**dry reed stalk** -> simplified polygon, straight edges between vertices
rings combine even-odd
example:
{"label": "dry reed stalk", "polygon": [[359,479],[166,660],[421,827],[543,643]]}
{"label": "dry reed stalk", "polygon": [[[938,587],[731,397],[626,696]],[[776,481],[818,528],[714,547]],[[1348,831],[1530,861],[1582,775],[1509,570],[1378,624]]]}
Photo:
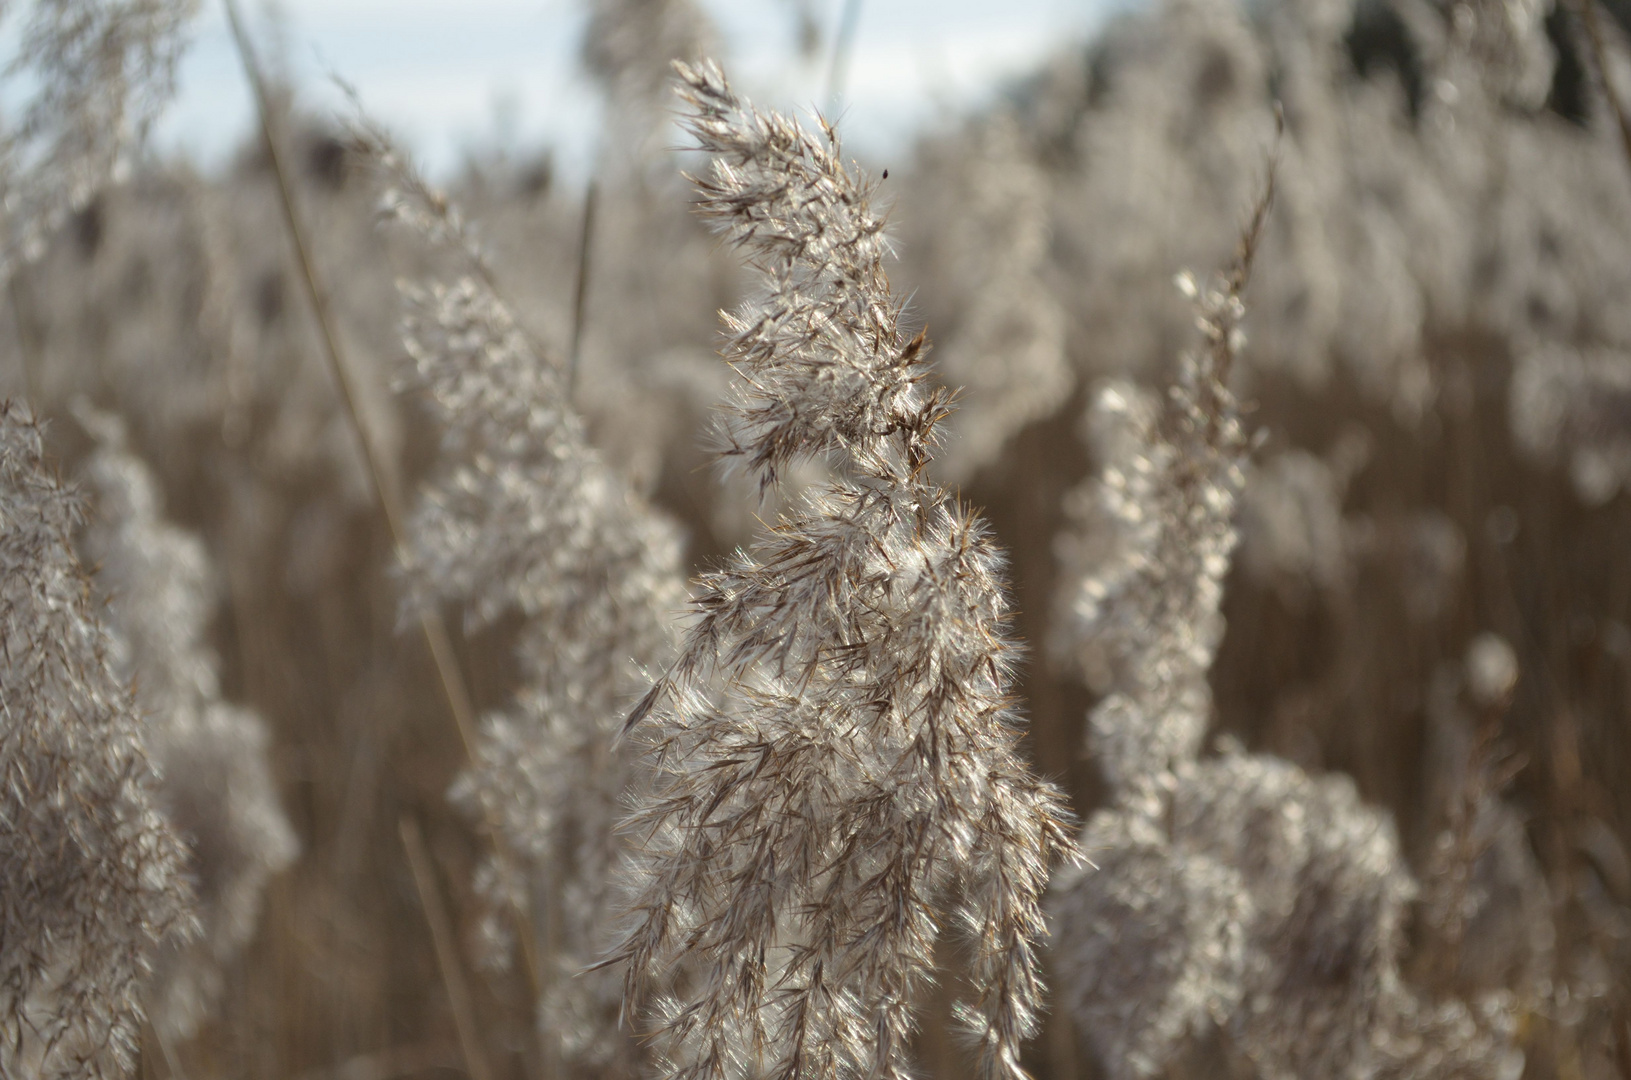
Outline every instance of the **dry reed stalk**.
{"label": "dry reed stalk", "polygon": [[569,399],[575,395],[579,374],[582,340],[586,324],[586,306],[591,270],[591,260],[598,195],[598,183],[591,179],[584,198],[572,312],[572,322],[567,364],[567,380],[566,391]]}
{"label": "dry reed stalk", "polygon": [[399,821],[399,830],[421,903],[433,940],[443,981],[454,1017],[466,1069],[472,1080],[491,1080],[492,1074],[481,1046],[479,1029],[456,943],[455,932],[443,903],[430,857],[417,824],[411,817],[405,816]]}

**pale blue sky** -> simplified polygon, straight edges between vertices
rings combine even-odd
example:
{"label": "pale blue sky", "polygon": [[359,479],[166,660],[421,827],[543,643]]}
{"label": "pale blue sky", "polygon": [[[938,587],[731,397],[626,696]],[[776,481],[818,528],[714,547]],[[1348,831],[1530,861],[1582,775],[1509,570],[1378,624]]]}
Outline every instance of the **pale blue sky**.
{"label": "pale blue sky", "polygon": [[[584,5],[576,0],[284,0],[277,6],[289,62],[308,101],[335,102],[327,72],[336,72],[358,88],[367,109],[410,144],[431,171],[441,172],[456,164],[466,146],[502,140],[506,145],[551,146],[566,177],[580,176],[591,159],[598,123],[598,99],[577,71],[576,51],[584,20]],[[980,99],[1007,77],[1028,69],[1050,49],[1088,34],[1120,0],[863,0],[842,113],[842,126],[850,147],[868,156],[887,159],[914,131]],[[203,8],[183,71],[180,94],[156,134],[161,149],[183,148],[208,162],[218,162],[248,130],[249,100],[218,0],[201,0]],[[737,84],[760,102],[786,108],[822,104],[827,62],[801,63],[794,44],[794,7],[788,0],[702,0],[724,37],[724,58]],[[842,0],[811,0],[829,39],[838,24]],[[246,0],[257,26],[265,26],[265,8]]]}

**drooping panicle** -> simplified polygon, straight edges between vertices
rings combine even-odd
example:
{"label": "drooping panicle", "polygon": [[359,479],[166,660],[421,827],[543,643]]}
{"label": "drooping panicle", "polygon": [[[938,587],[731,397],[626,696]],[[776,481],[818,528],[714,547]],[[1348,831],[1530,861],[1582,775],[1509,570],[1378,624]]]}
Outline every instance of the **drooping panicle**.
{"label": "drooping panicle", "polygon": [[0,132],[0,273],[6,273],[15,258],[31,253],[66,214],[82,206],[113,173],[133,139],[142,134],[170,95],[195,0],[36,0],[20,15],[0,8],[0,24],[18,43],[17,56],[8,63],[0,83],[21,97],[21,106]]}
{"label": "drooping panicle", "polygon": [[1243,293],[1273,191],[1271,179],[1244,235],[1235,269],[1204,291],[1186,274],[1178,284],[1195,303],[1205,348],[1185,356],[1165,405],[1129,383],[1103,389],[1089,419],[1102,471],[1078,496],[1079,531],[1064,547],[1078,581],[1072,611],[1055,644],[1076,655],[1106,693],[1090,716],[1090,748],[1101,764],[1113,801],[1088,822],[1081,843],[1101,869],[1075,872],[1058,880],[1052,903],[1058,943],[1056,962],[1074,1018],[1110,1075],[1129,1078],[1160,1075],[1192,1039],[1215,1027],[1228,1032],[1230,1051],[1264,1077],[1501,1076],[1511,1067],[1510,1032],[1458,1002],[1431,1005],[1404,983],[1400,968],[1404,914],[1417,887],[1404,865],[1391,819],[1361,804],[1352,783],[1343,777],[1312,778],[1290,763],[1229,748],[1216,758],[1199,754],[1213,708],[1208,674],[1223,632],[1220,605],[1233,550],[1248,444],[1225,380],[1242,344]]}
{"label": "drooping panicle", "polygon": [[221,698],[217,657],[207,643],[206,632],[213,605],[212,568],[201,540],[165,520],[155,480],[147,466],[126,447],[121,423],[114,417],[81,409],[82,420],[100,441],[84,472],[96,509],[84,540],[87,555],[100,567],[96,584],[106,597],[115,670],[133,687],[143,718],[145,743],[160,775],[156,800],[187,848],[186,871],[196,890],[202,934],[184,945],[167,946],[158,954],[145,996],[151,1019],[167,1037],[189,1037],[212,1011],[223,987],[223,971],[255,933],[266,882],[293,861],[299,846],[279,802],[268,756],[268,731],[257,714]]}
{"label": "drooping panicle", "polygon": [[1146,784],[1181,761],[1193,760],[1210,721],[1211,698],[1206,678],[1223,631],[1220,609],[1224,581],[1238,537],[1233,515],[1243,488],[1247,441],[1227,380],[1242,344],[1243,299],[1276,190],[1272,166],[1239,242],[1236,260],[1229,272],[1203,287],[1187,272],[1178,275],[1177,286],[1193,303],[1205,348],[1184,353],[1163,407],[1133,384],[1117,381],[1100,389],[1088,417],[1088,434],[1103,464],[1100,475],[1073,495],[1070,509],[1079,526],[1063,543],[1067,577],[1077,580],[1069,614],[1054,645],[1075,656],[1108,692],[1089,718],[1093,749],[1108,780],[1119,789]]}
{"label": "drooping panicle", "polygon": [[5,773],[0,795],[0,961],[0,1073],[11,1076],[99,1078],[129,1075],[142,1019],[141,984],[160,945],[192,933],[191,892],[184,881],[185,848],[157,808],[156,776],[145,751],[135,703],[109,663],[109,639],[95,615],[90,585],[73,551],[73,534],[82,519],[82,500],[53,473],[45,460],[41,432],[25,405],[0,404],[0,766]]}
{"label": "drooping panicle", "polygon": [[1034,946],[1043,929],[1040,902],[1051,858],[1071,851],[1060,797],[1023,762],[1010,691],[1015,648],[1008,638],[1003,561],[983,523],[927,482],[924,472],[947,396],[925,390],[925,337],[907,337],[882,267],[887,245],[866,184],[843,165],[830,127],[822,138],[738,99],[716,65],[678,66],[689,111],[684,121],[714,162],[699,184],[701,214],[748,254],[764,288],[726,321],[736,392],[723,433],[723,454],[774,485],[779,470],[809,455],[827,455],[842,478],[813,489],[754,544],[701,582],[681,654],[630,717],[628,728],[648,747],[657,782],[626,824],[636,839],[626,933],[610,962],[624,965],[631,1008],[657,997],[651,1015],[672,1077],[711,1080],[767,1075],[793,1079],[907,1075],[917,993],[931,981],[938,927],[953,909],[971,938],[973,1003],[959,1010],[990,1077],[1020,1077],[1019,1044],[1033,1031],[1041,992]]}
{"label": "drooping panicle", "polygon": [[799,456],[838,454],[861,474],[903,483],[928,457],[933,426],[946,415],[949,394],[920,387],[926,375],[924,338],[905,340],[899,329],[901,303],[890,294],[882,263],[889,250],[882,216],[871,209],[872,183],[851,176],[842,164],[832,128],[819,138],[789,119],[744,105],[730,90],[715,66],[681,67],[690,114],[685,125],[715,164],[696,183],[700,196],[697,209],[729,242],[746,250],[768,286],[762,297],[723,319],[730,337],[725,354],[738,371],[735,402],[721,433],[724,457],[754,471],[766,487],[776,481],[778,469]]}
{"label": "drooping panicle", "polygon": [[600,947],[621,843],[614,832],[626,791],[640,776],[635,753],[612,746],[624,710],[673,653],[676,618],[686,598],[680,531],[632,491],[624,478],[595,451],[566,393],[566,373],[523,332],[498,294],[473,235],[448,223],[458,211],[397,157],[384,161],[392,175],[389,210],[432,246],[453,252],[468,272],[450,283],[404,284],[403,338],[414,367],[411,379],[444,429],[439,461],[410,518],[406,577],[413,603],[461,603],[473,628],[513,611],[526,619],[517,648],[524,682],[510,706],[483,717],[472,760],[454,788],[494,843],[477,883],[488,905],[486,926],[494,960],[506,955],[515,917],[525,918],[540,947],[539,1023],[572,1075],[632,1074],[639,1068],[637,1047],[618,1026],[622,987],[614,972],[585,971]]}
{"label": "drooping panicle", "polygon": [[1075,658],[1108,693],[1090,716],[1093,752],[1109,780],[1120,787],[1146,780],[1195,755],[1210,721],[1211,698],[1205,680],[1223,630],[1220,608],[1225,577],[1238,536],[1233,515],[1243,487],[1246,442],[1234,399],[1221,380],[1238,345],[1243,304],[1226,281],[1203,290],[1185,274],[1179,287],[1195,301],[1209,348],[1185,356],[1165,404],[1134,384],[1119,380],[1100,388],[1087,417],[1087,432],[1103,466],[1099,475],[1072,496],[1068,509],[1078,524],[1062,543],[1068,580],[1075,579],[1074,594],[1054,646]]}
{"label": "drooping panicle", "polygon": [[1127,381],[1101,386],[1090,407],[1085,429],[1102,467],[1066,504],[1075,528],[1060,540],[1070,605],[1055,631],[1054,649],[1077,664],[1104,695],[1089,715],[1089,746],[1115,796],[1115,804],[1093,815],[1080,842],[1097,868],[1064,874],[1054,885],[1057,962],[1073,1017],[1113,1076],[1142,1077],[1159,1073],[1186,1039],[1238,1012],[1250,963],[1251,892],[1238,866],[1175,843],[1168,818],[1171,794],[1198,756],[1213,706],[1207,675],[1222,634],[1222,586],[1237,539],[1234,514],[1244,483],[1247,443],[1234,399],[1223,382],[1241,343],[1241,297],[1268,199],[1266,194],[1246,235],[1238,271],[1204,290],[1186,273],[1177,284],[1194,303],[1207,348],[1185,354],[1165,401]]}

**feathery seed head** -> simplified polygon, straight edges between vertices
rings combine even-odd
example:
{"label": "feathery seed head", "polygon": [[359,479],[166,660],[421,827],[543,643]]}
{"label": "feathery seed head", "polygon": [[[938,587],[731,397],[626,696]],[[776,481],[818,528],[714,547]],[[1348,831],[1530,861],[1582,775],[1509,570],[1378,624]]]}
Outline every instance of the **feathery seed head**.
{"label": "feathery seed head", "polygon": [[186,851],[157,808],[156,777],[146,754],[135,703],[108,663],[109,639],[93,613],[90,586],[72,549],[73,532],[83,518],[80,498],[54,475],[45,460],[40,430],[25,406],[9,401],[0,406],[0,769],[0,815],[8,824],[0,838],[0,877],[6,884],[0,904],[0,1073],[49,1077],[124,1077],[132,1066],[142,1014],[139,992],[157,946],[192,934],[191,894],[183,875]]}
{"label": "feathery seed head", "polygon": [[539,1023],[574,1076],[637,1071],[638,1050],[619,1027],[620,981],[610,971],[584,971],[598,949],[622,844],[613,831],[628,789],[643,782],[634,753],[612,746],[622,710],[672,654],[675,616],[686,597],[678,528],[643,502],[589,444],[583,422],[569,402],[562,370],[533,345],[494,288],[491,275],[457,208],[394,154],[382,162],[399,197],[395,216],[434,247],[452,248],[472,273],[451,283],[403,284],[403,339],[414,369],[407,381],[421,391],[444,430],[441,458],[409,521],[409,549],[404,570],[411,604],[461,603],[476,626],[515,610],[527,619],[517,648],[525,684],[510,705],[483,718],[471,762],[452,792],[491,836],[494,848],[475,882],[488,908],[484,928],[496,962],[505,960],[517,917],[529,921],[519,929],[540,938],[552,926],[557,941],[540,972]]}
{"label": "feathery seed head", "polygon": [[1077,498],[1083,537],[1065,551],[1079,580],[1074,620],[1062,635],[1109,691],[1090,714],[1090,743],[1112,788],[1113,805],[1093,815],[1082,840],[1103,869],[1064,877],[1054,895],[1062,974],[1075,1017],[1111,1073],[1128,1077],[1157,1075],[1207,1022],[1229,1031],[1235,1051],[1265,1077],[1498,1076],[1507,1059],[1501,1034],[1456,1003],[1431,1008],[1402,983],[1398,962],[1405,905],[1416,894],[1388,819],[1362,806],[1346,778],[1312,779],[1290,763],[1232,752],[1204,761],[1198,756],[1213,704],[1207,676],[1221,635],[1222,584],[1230,566],[1247,446],[1235,402],[1223,384],[1241,343],[1242,293],[1273,188],[1271,181],[1243,237],[1235,269],[1215,287],[1203,289],[1187,274],[1178,284],[1196,305],[1206,349],[1186,356],[1163,407],[1137,388],[1113,383],[1101,390],[1088,427],[1102,458],[1101,473]]}
{"label": "feathery seed head", "polygon": [[[84,205],[115,172],[131,142],[145,131],[173,90],[176,65],[185,44],[183,30],[195,7],[195,0],[34,0],[26,16],[5,29],[20,38],[18,56],[8,64],[0,81],[27,95],[15,118],[0,135],[0,276],[8,273],[14,258],[34,256],[48,233],[70,212]],[[13,13],[0,7],[0,22]]]}
{"label": "feathery seed head", "polygon": [[786,118],[757,110],[734,95],[716,64],[705,62],[695,66],[677,65],[689,111],[683,124],[713,160],[709,173],[696,179],[699,214],[733,244],[742,247],[767,284],[764,295],[724,319],[729,338],[724,354],[738,372],[736,401],[721,432],[723,455],[757,473],[763,487],[775,482],[778,469],[801,456],[835,454],[860,473],[892,484],[922,466],[932,450],[934,425],[948,412],[949,394],[925,390],[926,337],[905,338],[899,331],[900,303],[890,294],[882,263],[889,250],[882,216],[871,210],[872,185],[856,178],[842,165],[836,130],[826,125],[820,139]]}
{"label": "feathery seed head", "polygon": [[677,66],[690,110],[684,122],[715,161],[699,185],[701,214],[748,253],[764,289],[726,320],[737,391],[722,451],[773,485],[779,468],[804,455],[828,454],[843,468],[841,478],[811,491],[752,547],[701,581],[681,655],[631,715],[628,726],[647,745],[657,778],[627,824],[642,845],[630,865],[629,926],[611,962],[623,963],[631,1006],[656,996],[651,1019],[668,1053],[667,1074],[689,1080],[728,1080],[767,1073],[792,1079],[906,1076],[916,994],[929,982],[942,911],[954,908],[972,939],[975,1001],[959,1011],[992,1077],[1020,1077],[1019,1045],[1033,1030],[1041,993],[1033,942],[1044,932],[1039,902],[1051,858],[1071,851],[1061,800],[1023,764],[1009,692],[1014,646],[1008,641],[1003,562],[983,525],[928,483],[924,473],[948,396],[924,391],[925,339],[906,337],[881,264],[888,249],[866,185],[841,164],[831,128],[822,139],[736,98],[716,65]]}
{"label": "feathery seed head", "polygon": [[189,1036],[210,1013],[220,993],[223,969],[254,935],[265,883],[294,860],[298,844],[279,804],[267,756],[268,733],[258,715],[220,699],[217,658],[204,642],[213,597],[209,560],[198,538],[164,521],[156,484],[145,464],[126,448],[118,419],[80,407],[80,418],[100,442],[84,472],[98,509],[85,536],[86,553],[101,567],[96,583],[107,597],[111,648],[119,675],[134,687],[145,721],[144,741],[160,775],[155,799],[187,848],[186,870],[197,893],[202,935],[185,945],[169,944],[159,953],[146,994],[154,1023],[169,1036]]}

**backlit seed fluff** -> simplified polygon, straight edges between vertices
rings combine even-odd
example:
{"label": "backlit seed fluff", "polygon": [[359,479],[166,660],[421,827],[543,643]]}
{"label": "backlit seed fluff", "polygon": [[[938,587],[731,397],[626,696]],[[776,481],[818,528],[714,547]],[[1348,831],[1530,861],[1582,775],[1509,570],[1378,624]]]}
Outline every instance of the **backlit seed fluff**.
{"label": "backlit seed fluff", "polygon": [[822,137],[739,100],[715,65],[680,66],[688,128],[714,162],[698,183],[701,214],[760,270],[761,289],[727,320],[736,394],[723,435],[723,453],[773,486],[781,470],[809,455],[828,455],[841,479],[813,488],[751,546],[701,580],[680,655],[630,717],[629,729],[648,749],[657,781],[625,825],[636,839],[624,936],[611,960],[626,972],[628,1004],[666,1052],[665,1075],[686,1080],[904,1078],[940,927],[951,913],[971,939],[970,1000],[958,1009],[987,1077],[1018,1078],[1020,1044],[1035,1028],[1042,987],[1035,949],[1044,927],[1039,903],[1052,859],[1071,852],[1061,799],[1019,756],[1003,563],[984,525],[924,478],[945,397],[924,391],[924,340],[904,335],[882,265],[887,246],[865,184],[844,166],[830,128]]}
{"label": "backlit seed fluff", "polygon": [[1195,1039],[1215,1027],[1227,1033],[1225,1053],[1267,1080],[1301,1077],[1505,1077],[1512,1059],[1509,1030],[1455,1001],[1431,1005],[1404,982],[1400,962],[1406,906],[1416,893],[1388,817],[1362,805],[1352,782],[1342,777],[1313,778],[1288,762],[1229,749],[1210,759],[1199,754],[1213,708],[1208,674],[1222,631],[1219,607],[1234,544],[1234,517],[1248,451],[1236,404],[1222,383],[1240,346],[1241,293],[1268,198],[1265,194],[1243,239],[1241,260],[1218,288],[1203,291],[1187,276],[1179,282],[1195,303],[1207,348],[1187,355],[1165,403],[1124,384],[1102,390],[1091,419],[1102,471],[1081,497],[1087,530],[1065,546],[1076,578],[1074,620],[1064,620],[1061,646],[1102,672],[1107,692],[1090,716],[1089,746],[1110,785],[1110,805],[1091,818],[1081,840],[1098,869],[1060,876],[1051,901],[1058,944],[1054,962],[1072,1018],[1108,1074],[1127,1078],[1160,1076]]}
{"label": "backlit seed fluff", "polygon": [[[564,372],[534,347],[485,278],[466,276],[451,283],[404,284],[403,338],[413,367],[407,383],[421,391],[444,430],[440,458],[410,517],[406,577],[413,604],[460,603],[473,627],[514,611],[526,619],[517,647],[524,683],[511,704],[482,718],[471,764],[457,779],[453,793],[487,832],[493,848],[478,874],[491,960],[506,959],[518,917],[539,940],[554,939],[539,976],[539,1023],[571,1075],[629,1074],[640,1068],[637,1048],[619,1024],[621,985],[615,972],[587,970],[607,936],[604,926],[621,845],[614,831],[628,788],[639,781],[636,754],[612,747],[624,712],[673,653],[676,618],[685,598],[680,534],[674,524],[647,505],[589,444],[582,421],[568,399]],[[448,248],[479,268],[479,256],[449,203],[425,204],[427,187],[396,158],[395,214],[433,247]]]}
{"label": "backlit seed fluff", "polygon": [[1238,345],[1240,302],[1232,291],[1213,287],[1202,296],[1191,279],[1185,278],[1209,342],[1209,350],[1186,355],[1165,403],[1133,384],[1117,380],[1099,388],[1088,414],[1086,429],[1101,465],[1099,474],[1072,495],[1066,506],[1074,527],[1060,541],[1067,604],[1054,638],[1055,653],[1075,660],[1106,695],[1089,720],[1094,755],[1110,782],[1119,787],[1145,781],[1196,754],[1211,717],[1206,676],[1224,629],[1220,609],[1224,580],[1238,536],[1233,515],[1243,487],[1246,443],[1233,397],[1218,379]]}
{"label": "backlit seed fluff", "polygon": [[18,50],[6,67],[7,91],[22,93],[18,102],[8,93],[7,121],[0,129],[0,276],[8,273],[15,258],[34,256],[49,233],[66,214],[84,205],[116,172],[132,142],[142,135],[173,92],[176,67],[186,42],[184,32],[196,0],[36,0],[31,4],[0,7],[0,29]]}
{"label": "backlit seed fluff", "polygon": [[192,896],[184,877],[186,849],[158,809],[157,778],[145,751],[136,703],[109,663],[109,639],[96,617],[91,588],[71,545],[83,511],[79,496],[60,481],[45,460],[40,430],[24,404],[0,404],[0,768],[5,772],[0,791],[0,951],[0,1074],[54,1079],[126,1077],[134,1064],[141,1019],[140,986],[160,945],[193,933]]}

